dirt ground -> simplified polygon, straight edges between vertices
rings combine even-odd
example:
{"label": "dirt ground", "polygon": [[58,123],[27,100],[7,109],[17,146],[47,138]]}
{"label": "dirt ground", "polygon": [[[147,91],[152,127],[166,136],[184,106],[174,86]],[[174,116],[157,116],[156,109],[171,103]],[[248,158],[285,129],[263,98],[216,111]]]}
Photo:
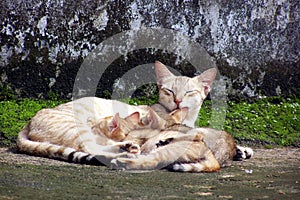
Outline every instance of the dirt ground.
{"label": "dirt ground", "polygon": [[[254,148],[254,156],[250,159],[243,162],[234,162],[234,165],[249,167],[253,166],[262,167],[268,167],[273,166],[275,167],[280,166],[284,166],[288,165],[293,166],[293,165],[298,166],[300,171],[300,148],[276,148],[270,149]],[[17,153],[15,149],[0,148],[0,162],[12,164],[21,164],[44,165],[48,165],[59,166],[66,165],[70,166],[74,165],[74,164],[57,160],[39,157],[31,156],[25,154],[21,154]]]}
{"label": "dirt ground", "polygon": [[104,166],[91,166],[75,164],[44,158],[18,154],[12,150],[5,148],[0,148],[0,199],[29,199],[34,197],[36,199],[55,198],[64,199],[68,198],[85,199],[96,199],[100,198],[107,199],[199,199],[205,197],[205,199],[297,199],[300,195],[300,148],[276,148],[272,149],[254,148],[254,155],[251,159],[240,162],[234,162],[232,166],[223,169],[219,172],[213,173],[176,173],[163,170],[151,171],[150,173],[142,172],[135,173],[131,172],[112,170]]}

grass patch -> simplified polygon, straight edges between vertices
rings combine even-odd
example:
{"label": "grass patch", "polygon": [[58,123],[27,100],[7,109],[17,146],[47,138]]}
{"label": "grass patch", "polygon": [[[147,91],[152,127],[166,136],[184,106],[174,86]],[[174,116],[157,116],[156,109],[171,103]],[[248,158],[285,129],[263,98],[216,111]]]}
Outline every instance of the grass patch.
{"label": "grass patch", "polygon": [[[204,103],[200,111],[198,125],[201,126],[210,126],[214,128],[223,129],[230,133],[240,144],[255,145],[263,145],[268,148],[272,147],[273,145],[288,146],[293,146],[300,147],[300,99],[267,98],[267,99],[256,100],[250,103],[246,101],[235,102],[234,100],[227,103],[227,107],[222,110],[226,115],[225,121],[221,121],[221,123],[214,123],[218,120],[223,120],[222,117],[219,119],[217,114],[213,119],[212,114],[213,107],[211,101],[207,100]],[[39,100],[22,99],[18,100],[14,100],[0,101],[0,146],[9,146],[13,144],[19,132],[22,128],[38,110],[55,106],[65,102],[66,101],[46,100]],[[145,103],[150,104],[155,103],[157,99],[148,99],[130,100],[129,104],[141,104]]]}
{"label": "grass patch", "polygon": [[53,107],[67,101],[55,100],[38,100],[22,99],[20,100],[14,100],[0,101],[0,146],[9,146],[14,143],[17,136],[19,132],[23,127],[30,119],[32,117],[36,114],[36,112],[44,108],[48,108]]}
{"label": "grass patch", "polygon": [[[300,99],[286,99],[275,97],[263,99],[252,101],[254,102],[241,101],[239,102],[231,101],[227,103],[226,113],[226,117],[222,127],[221,128],[228,132],[241,144],[264,145],[267,149],[274,145],[287,146],[293,146],[300,147]],[[210,126],[219,129],[220,127],[216,127],[210,122],[216,119],[212,119],[212,106],[210,101],[205,101],[199,115],[199,126]]]}

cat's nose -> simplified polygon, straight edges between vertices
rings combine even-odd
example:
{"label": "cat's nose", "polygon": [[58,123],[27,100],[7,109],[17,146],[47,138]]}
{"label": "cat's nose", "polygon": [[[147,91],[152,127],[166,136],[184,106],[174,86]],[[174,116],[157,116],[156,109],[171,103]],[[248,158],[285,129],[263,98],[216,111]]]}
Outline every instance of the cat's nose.
{"label": "cat's nose", "polygon": [[179,106],[179,105],[182,101],[176,98],[175,99],[174,101],[177,106]]}

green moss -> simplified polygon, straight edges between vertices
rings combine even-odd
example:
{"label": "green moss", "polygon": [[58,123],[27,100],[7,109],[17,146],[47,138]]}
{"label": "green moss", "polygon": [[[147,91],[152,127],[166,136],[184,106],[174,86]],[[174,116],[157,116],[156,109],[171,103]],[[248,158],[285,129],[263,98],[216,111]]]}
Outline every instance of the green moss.
{"label": "green moss", "polygon": [[259,143],[265,145],[273,145],[273,144],[285,146],[299,146],[300,126],[299,122],[300,110],[300,104],[299,99],[293,99],[267,98],[269,99],[258,100],[251,103],[244,101],[238,103],[234,102],[229,102],[227,111],[225,124],[224,126],[225,130],[231,133],[235,138],[241,142]]}
{"label": "green moss", "polygon": [[158,102],[158,96],[156,95],[148,97],[133,98],[125,101],[126,102],[132,105],[152,105]]}
{"label": "green moss", "polygon": [[2,139],[0,143],[0,146],[8,146],[12,144],[15,140],[19,132],[22,128],[30,119],[30,118],[34,116],[37,111],[43,109],[41,108],[53,107],[57,105],[62,103],[64,101],[42,100],[37,100],[24,99],[20,100],[14,100],[0,101],[0,131]]}
{"label": "green moss", "polygon": [[[231,134],[236,139],[238,143],[252,145],[262,145],[268,148],[270,148],[275,145],[286,146],[300,146],[300,100],[295,98],[291,99],[285,99],[278,97],[271,97],[265,99],[255,100],[250,103],[245,100],[237,102],[233,101],[228,102],[226,110],[226,117],[222,128]],[[198,125],[199,127],[208,126],[219,129],[221,128],[213,125],[219,123],[212,123],[212,120],[216,121],[221,119],[212,119],[211,114],[212,106],[210,101],[205,101],[199,113]]]}
{"label": "green moss", "polygon": [[[257,100],[250,103],[246,101],[232,101],[228,102],[226,110],[226,117],[222,127],[214,127],[215,121],[223,119],[212,119],[212,108],[211,101],[205,100],[199,114],[198,127],[209,126],[214,128],[223,129],[230,133],[240,144],[255,145],[259,144],[268,148],[279,145],[282,146],[295,146],[300,147],[300,99],[295,98],[291,99],[285,99],[277,97]],[[24,99],[20,100],[14,100],[0,101],[0,125],[1,141],[0,146],[4,146],[13,144],[16,138],[18,133],[22,128],[38,110],[48,107],[53,107],[64,102],[65,101],[51,100],[37,100]],[[137,105],[142,104],[150,105],[157,102],[157,96],[153,96],[152,98],[143,98],[126,100],[128,103]]]}

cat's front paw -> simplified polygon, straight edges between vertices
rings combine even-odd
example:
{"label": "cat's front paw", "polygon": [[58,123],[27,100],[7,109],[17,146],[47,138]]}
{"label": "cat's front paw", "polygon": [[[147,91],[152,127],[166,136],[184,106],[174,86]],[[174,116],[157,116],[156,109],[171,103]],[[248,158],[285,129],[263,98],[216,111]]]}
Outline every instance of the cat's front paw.
{"label": "cat's front paw", "polygon": [[140,154],[141,152],[140,147],[139,145],[134,143],[130,141],[127,141],[122,145],[120,147],[121,150],[126,151],[132,154]]}
{"label": "cat's front paw", "polygon": [[139,145],[138,144],[134,144],[128,147],[128,152],[132,154],[137,155],[141,153],[141,149]]}
{"label": "cat's front paw", "polygon": [[237,144],[236,154],[234,158],[235,161],[239,161],[247,159],[251,159],[249,158],[253,157],[254,152],[253,151],[250,147],[246,147],[238,146]]}

